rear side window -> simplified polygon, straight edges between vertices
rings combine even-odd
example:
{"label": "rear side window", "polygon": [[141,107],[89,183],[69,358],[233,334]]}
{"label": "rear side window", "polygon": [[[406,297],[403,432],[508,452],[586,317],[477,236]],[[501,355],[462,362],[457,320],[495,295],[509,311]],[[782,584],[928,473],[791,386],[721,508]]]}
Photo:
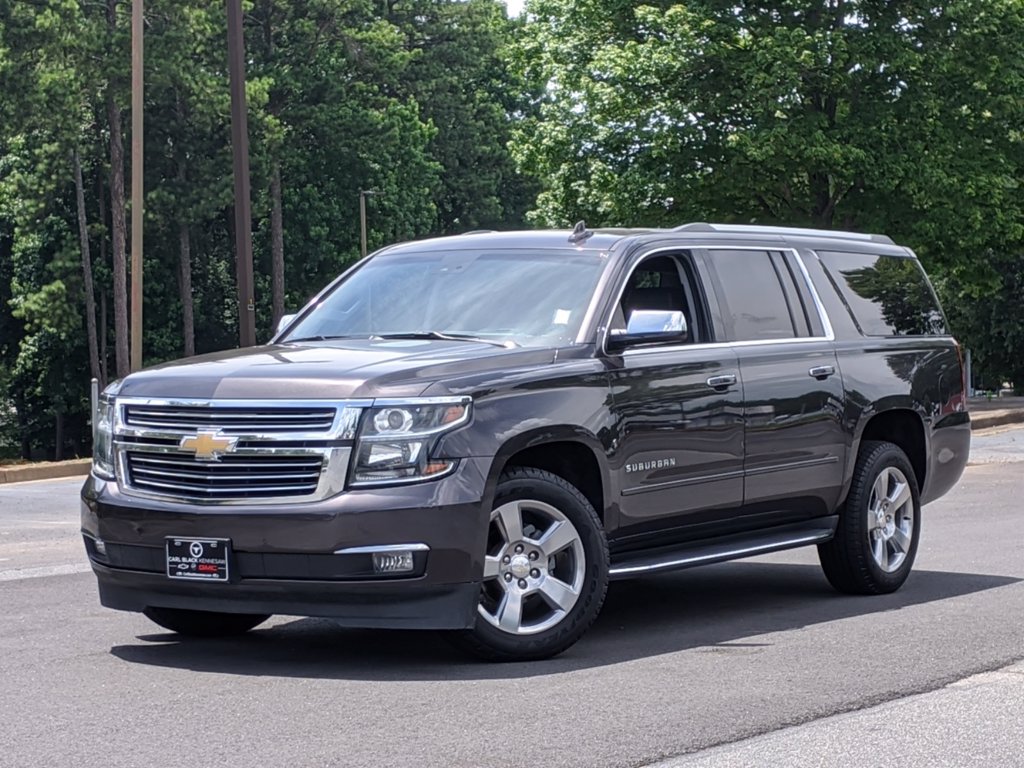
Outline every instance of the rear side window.
{"label": "rear side window", "polygon": [[947,333],[945,322],[934,293],[920,265],[915,258],[821,251],[818,255],[860,329],[867,336],[910,336],[943,335]]}
{"label": "rear side window", "polygon": [[[729,338],[733,341],[764,341],[776,339],[789,339],[807,335],[806,322],[799,307],[793,305],[798,301],[795,290],[784,290],[782,279],[791,280],[789,273],[780,274],[780,267],[767,251],[714,249],[709,251],[709,261],[717,281],[716,292],[723,309],[724,320],[729,326]],[[797,317],[802,331],[797,331]]]}

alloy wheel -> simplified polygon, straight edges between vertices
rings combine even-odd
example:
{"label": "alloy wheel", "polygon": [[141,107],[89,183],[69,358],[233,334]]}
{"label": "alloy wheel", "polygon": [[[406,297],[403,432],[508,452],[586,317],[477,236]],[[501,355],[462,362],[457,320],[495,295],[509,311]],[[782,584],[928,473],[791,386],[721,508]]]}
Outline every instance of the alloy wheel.
{"label": "alloy wheel", "polygon": [[583,589],[586,567],[584,548],[578,531],[566,515],[550,504],[535,500],[514,500],[499,506],[491,513],[479,615],[492,625],[512,635],[528,635],[542,632],[558,624],[575,606]]}
{"label": "alloy wheel", "polygon": [[911,548],[914,525],[914,508],[912,492],[908,480],[901,470],[890,466],[882,469],[873,483],[867,511],[867,528],[872,558],[883,572],[892,573],[899,569]]}

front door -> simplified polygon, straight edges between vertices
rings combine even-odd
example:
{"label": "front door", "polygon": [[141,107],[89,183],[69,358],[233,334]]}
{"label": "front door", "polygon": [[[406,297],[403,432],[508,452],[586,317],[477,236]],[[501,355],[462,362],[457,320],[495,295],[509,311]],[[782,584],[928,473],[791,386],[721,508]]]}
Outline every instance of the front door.
{"label": "front door", "polygon": [[636,347],[605,358],[611,388],[614,431],[611,470],[619,502],[618,528],[612,532],[613,548],[627,548],[631,543],[649,545],[701,536],[700,530],[738,511],[743,502],[743,414],[742,387],[736,353],[728,345],[710,345],[710,323],[691,254],[682,252],[647,256],[638,263],[623,286],[621,298],[610,321],[611,332],[626,322],[633,309],[682,310],[690,333],[685,343]]}

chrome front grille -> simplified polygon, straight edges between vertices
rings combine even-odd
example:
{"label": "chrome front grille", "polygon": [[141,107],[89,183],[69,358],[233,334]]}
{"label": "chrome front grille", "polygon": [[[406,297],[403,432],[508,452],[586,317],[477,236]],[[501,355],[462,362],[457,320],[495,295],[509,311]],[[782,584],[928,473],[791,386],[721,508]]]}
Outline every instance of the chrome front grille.
{"label": "chrome front grille", "polygon": [[215,429],[229,435],[259,433],[308,432],[326,432],[331,429],[338,409],[331,407],[281,407],[169,405],[148,405],[125,405],[124,410],[124,424],[129,427],[162,431],[177,430]]}
{"label": "chrome front grille", "polygon": [[195,499],[217,500],[222,499],[249,499],[306,496],[316,493],[324,461],[322,456],[283,456],[254,454],[223,457],[217,460],[200,460],[189,454],[176,452],[148,452],[126,451],[126,465],[129,484],[134,488],[154,493],[175,495]]}
{"label": "chrome front grille", "polygon": [[342,492],[361,412],[371,401],[255,400],[185,400],[118,397],[114,427],[115,466],[119,485],[126,494],[194,504],[260,504],[315,502]]}

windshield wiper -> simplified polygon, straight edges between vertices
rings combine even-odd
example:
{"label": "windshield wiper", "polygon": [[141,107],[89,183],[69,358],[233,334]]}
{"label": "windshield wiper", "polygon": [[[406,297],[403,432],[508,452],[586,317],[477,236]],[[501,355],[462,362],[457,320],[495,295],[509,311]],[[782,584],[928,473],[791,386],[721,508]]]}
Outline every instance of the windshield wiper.
{"label": "windshield wiper", "polygon": [[310,342],[345,339],[358,339],[356,338],[366,339],[366,336],[346,335],[312,335],[314,336],[298,337],[294,338],[290,337],[283,340],[283,343],[302,342]]}
{"label": "windshield wiper", "polygon": [[415,332],[376,334],[371,338],[390,339],[432,339],[456,341],[465,341],[483,343],[502,348],[513,348],[521,346],[513,340],[501,341],[479,337],[470,334],[439,332],[441,331],[419,331]]}

